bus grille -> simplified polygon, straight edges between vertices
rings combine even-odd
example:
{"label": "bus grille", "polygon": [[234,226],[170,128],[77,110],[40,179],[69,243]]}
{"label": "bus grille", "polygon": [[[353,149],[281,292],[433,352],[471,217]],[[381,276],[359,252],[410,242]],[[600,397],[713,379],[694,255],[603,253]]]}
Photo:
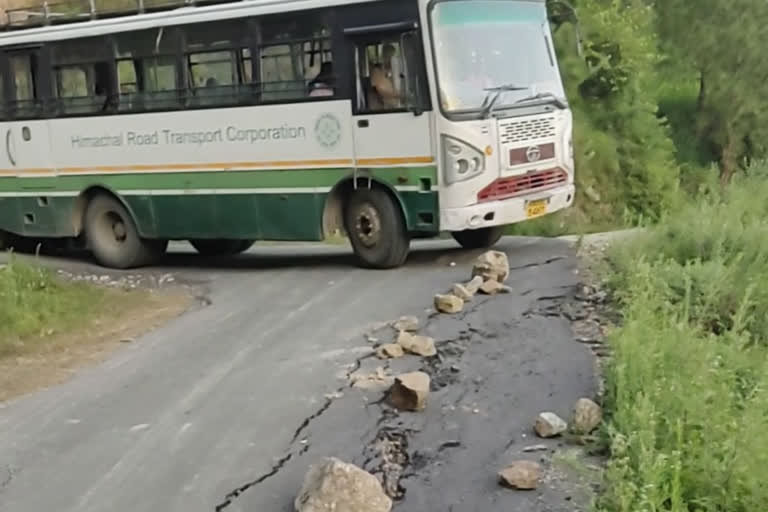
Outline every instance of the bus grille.
{"label": "bus grille", "polygon": [[487,186],[480,191],[477,196],[479,202],[501,200],[532,192],[546,190],[567,182],[568,177],[566,172],[559,168],[556,168],[524,175],[498,179]]}
{"label": "bus grille", "polygon": [[554,116],[537,118],[509,122],[509,123],[500,122],[499,129],[500,140],[502,144],[507,144],[525,142],[555,137],[556,133]]}

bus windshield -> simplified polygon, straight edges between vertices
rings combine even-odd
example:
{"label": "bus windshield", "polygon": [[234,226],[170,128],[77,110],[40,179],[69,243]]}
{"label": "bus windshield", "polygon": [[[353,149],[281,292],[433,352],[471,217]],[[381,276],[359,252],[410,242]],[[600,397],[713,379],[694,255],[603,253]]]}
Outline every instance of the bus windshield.
{"label": "bus windshield", "polygon": [[495,108],[508,107],[517,103],[529,105],[528,98],[540,98],[543,103],[565,96],[558,70],[550,35],[544,2],[534,2],[523,0],[449,0],[436,2],[431,13],[434,50],[441,104],[445,113],[481,112],[496,94]]}

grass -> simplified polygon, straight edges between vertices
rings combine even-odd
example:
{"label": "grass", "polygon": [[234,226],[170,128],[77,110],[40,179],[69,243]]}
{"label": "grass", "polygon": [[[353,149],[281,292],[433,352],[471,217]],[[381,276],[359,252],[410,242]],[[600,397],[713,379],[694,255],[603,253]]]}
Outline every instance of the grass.
{"label": "grass", "polygon": [[607,489],[599,505],[600,510],[615,512],[663,511],[678,512],[735,512],[765,510],[768,505],[768,487],[764,485],[762,471],[768,464],[768,320],[768,293],[763,286],[768,280],[768,183],[761,175],[768,171],[764,165],[722,193],[712,193],[689,201],[676,215],[667,218],[639,238],[609,253],[614,272],[610,280],[623,314],[623,324],[608,338],[615,352],[606,372],[606,405],[609,420],[605,432],[612,456],[606,472]]}
{"label": "grass", "polygon": [[59,332],[73,329],[91,314],[98,311],[107,291],[103,289],[81,283],[65,283],[55,278],[49,270],[18,261],[12,257],[10,262],[0,269],[0,357],[19,354],[29,350],[31,345],[43,343],[46,339]]}

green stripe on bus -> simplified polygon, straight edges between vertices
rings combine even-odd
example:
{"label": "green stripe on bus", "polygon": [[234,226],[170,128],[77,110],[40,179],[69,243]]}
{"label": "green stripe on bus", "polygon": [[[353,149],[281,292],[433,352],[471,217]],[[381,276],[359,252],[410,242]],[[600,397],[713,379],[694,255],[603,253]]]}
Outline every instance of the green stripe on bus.
{"label": "green stripe on bus", "polygon": [[[64,191],[79,192],[95,185],[104,185],[116,190],[192,189],[283,188],[332,187],[344,177],[352,175],[353,170],[348,168],[334,169],[261,170],[247,171],[218,171],[161,173],[155,172],[141,172],[125,174],[111,173],[84,175],[65,175],[42,177],[14,177],[0,178],[0,192],[11,193],[33,191],[44,195],[46,191]],[[433,165],[423,167],[405,167],[372,169],[373,176],[394,186],[413,187],[424,186],[423,180],[431,186],[436,186],[436,169]]]}

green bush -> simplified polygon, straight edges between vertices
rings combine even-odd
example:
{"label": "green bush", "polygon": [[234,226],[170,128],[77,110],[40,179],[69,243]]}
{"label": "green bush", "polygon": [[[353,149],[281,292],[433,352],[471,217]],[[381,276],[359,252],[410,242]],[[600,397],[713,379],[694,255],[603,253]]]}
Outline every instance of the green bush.
{"label": "green bush", "polygon": [[648,233],[610,254],[616,271],[611,282],[620,301],[624,319],[621,327],[608,338],[615,353],[606,373],[606,402],[611,459],[606,472],[607,489],[598,508],[613,512],[666,511],[734,512],[764,510],[768,501],[768,487],[764,486],[762,470],[768,463],[768,321],[765,314],[768,303],[762,284],[768,281],[768,207],[762,198],[768,197],[768,184],[760,175],[766,167],[751,170],[756,176],[744,178],[720,194],[710,194],[689,202],[677,215],[665,219]]}

